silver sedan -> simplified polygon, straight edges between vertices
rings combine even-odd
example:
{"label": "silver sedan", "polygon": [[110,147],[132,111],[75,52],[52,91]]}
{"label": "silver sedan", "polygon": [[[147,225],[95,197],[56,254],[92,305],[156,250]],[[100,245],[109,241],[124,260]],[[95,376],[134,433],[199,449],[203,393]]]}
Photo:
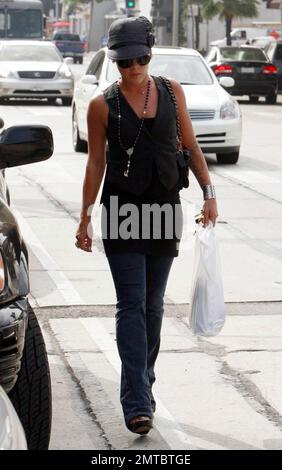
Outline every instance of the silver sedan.
{"label": "silver sedan", "polygon": [[70,105],[72,100],[74,83],[73,76],[68,64],[74,60],[69,58],[64,59],[54,44],[48,41],[18,40],[0,41],[0,102],[12,98],[48,98],[48,101],[53,102],[58,98],[62,98],[63,104]]}

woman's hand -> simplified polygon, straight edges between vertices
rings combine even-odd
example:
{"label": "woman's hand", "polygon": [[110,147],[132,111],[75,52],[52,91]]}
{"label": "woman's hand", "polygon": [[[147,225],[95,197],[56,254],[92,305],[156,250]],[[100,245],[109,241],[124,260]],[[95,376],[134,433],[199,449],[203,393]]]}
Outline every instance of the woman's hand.
{"label": "woman's hand", "polygon": [[218,216],[216,199],[206,199],[204,203],[202,211],[203,215],[203,224],[205,228],[208,224],[210,219],[213,224],[215,227],[216,219]]}
{"label": "woman's hand", "polygon": [[92,234],[91,217],[86,217],[80,221],[76,234],[76,239],[75,246],[87,252],[92,252]]}

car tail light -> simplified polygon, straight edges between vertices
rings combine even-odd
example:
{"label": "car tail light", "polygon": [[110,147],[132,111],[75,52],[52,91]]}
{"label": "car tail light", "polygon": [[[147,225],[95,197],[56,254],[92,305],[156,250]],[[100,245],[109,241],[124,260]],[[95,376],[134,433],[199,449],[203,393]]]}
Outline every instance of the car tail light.
{"label": "car tail light", "polygon": [[4,263],[1,252],[0,253],[0,291],[1,293],[4,289],[5,285],[5,270]]}
{"label": "car tail light", "polygon": [[220,64],[222,65],[218,65],[213,68],[215,75],[227,74],[231,74],[233,71],[233,67],[231,65],[227,64]]}
{"label": "car tail light", "polygon": [[278,71],[276,67],[277,66],[270,64],[272,65],[269,65],[263,66],[262,70],[263,74],[269,75],[276,74]]}

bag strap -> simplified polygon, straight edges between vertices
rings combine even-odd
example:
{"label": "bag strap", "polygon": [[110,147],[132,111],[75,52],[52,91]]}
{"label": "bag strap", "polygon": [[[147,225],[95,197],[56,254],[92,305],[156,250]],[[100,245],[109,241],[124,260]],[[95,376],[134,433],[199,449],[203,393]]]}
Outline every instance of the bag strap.
{"label": "bag strap", "polygon": [[166,77],[160,76],[159,78],[162,80],[166,87],[169,93],[175,107],[176,115],[177,138],[178,150],[183,148],[182,143],[182,138],[180,126],[178,105],[170,80]]}

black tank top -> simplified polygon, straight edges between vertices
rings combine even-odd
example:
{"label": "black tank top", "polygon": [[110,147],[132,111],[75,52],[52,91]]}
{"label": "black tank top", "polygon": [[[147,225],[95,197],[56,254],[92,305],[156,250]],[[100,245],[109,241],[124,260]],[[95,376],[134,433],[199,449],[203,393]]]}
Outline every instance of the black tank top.
{"label": "black tank top", "polygon": [[[139,209],[141,215],[142,204],[151,204],[155,203],[164,204],[170,204],[174,215],[173,224],[182,224],[182,212],[181,215],[181,220],[179,220],[179,215],[180,201],[178,188],[167,190],[160,181],[154,157],[152,160],[152,179],[148,188],[139,196],[121,190],[105,179],[102,198],[104,223],[103,227],[107,226],[107,234],[110,234],[110,224],[111,220],[110,205],[110,196],[118,196],[118,211],[123,204],[135,204]],[[172,239],[166,239],[164,232],[161,239],[142,239],[142,236],[138,239],[129,238],[127,241],[119,237],[115,238],[104,237],[102,227],[102,238],[106,255],[109,256],[113,253],[128,252],[138,252],[153,256],[170,256],[174,257],[178,256],[180,238],[175,235]],[[155,118],[146,118],[144,122],[147,131],[151,132],[154,124]],[[119,217],[119,224],[125,218]],[[140,217],[140,228],[142,223],[142,217]],[[174,210],[178,205],[178,211]],[[173,226],[172,230],[175,231]]]}

